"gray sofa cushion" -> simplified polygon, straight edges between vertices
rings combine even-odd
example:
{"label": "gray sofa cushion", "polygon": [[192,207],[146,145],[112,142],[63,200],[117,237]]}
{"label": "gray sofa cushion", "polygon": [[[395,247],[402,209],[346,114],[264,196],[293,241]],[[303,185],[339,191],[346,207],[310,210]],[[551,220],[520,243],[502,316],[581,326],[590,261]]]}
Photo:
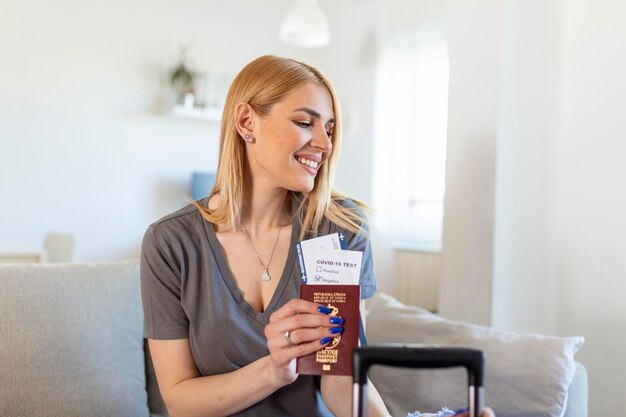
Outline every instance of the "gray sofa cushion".
{"label": "gray sofa cushion", "polygon": [[0,415],[10,417],[88,417],[92,416],[139,417],[148,416],[142,331],[142,314],[137,261],[87,264],[0,265]]}

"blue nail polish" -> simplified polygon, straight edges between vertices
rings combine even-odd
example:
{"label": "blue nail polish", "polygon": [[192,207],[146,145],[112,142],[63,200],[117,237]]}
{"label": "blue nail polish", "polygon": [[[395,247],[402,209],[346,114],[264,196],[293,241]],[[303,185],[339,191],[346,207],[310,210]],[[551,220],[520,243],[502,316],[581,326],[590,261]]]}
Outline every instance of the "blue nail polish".
{"label": "blue nail polish", "polygon": [[328,343],[332,340],[331,339],[330,337],[326,337],[320,340],[320,344],[323,345]]}
{"label": "blue nail polish", "polygon": [[464,408],[457,410],[454,415],[454,416],[462,414],[468,412],[469,409],[467,408]]}
{"label": "blue nail polish", "polygon": [[329,321],[331,325],[332,324],[342,324],[344,321],[344,319],[340,317],[331,317]]}
{"label": "blue nail polish", "polygon": [[326,314],[329,314],[332,310],[330,308],[323,306],[319,306],[318,308],[318,312]]}
{"label": "blue nail polish", "polygon": [[339,326],[331,328],[330,329],[330,333],[333,334],[337,334],[342,332],[343,331],[343,327]]}

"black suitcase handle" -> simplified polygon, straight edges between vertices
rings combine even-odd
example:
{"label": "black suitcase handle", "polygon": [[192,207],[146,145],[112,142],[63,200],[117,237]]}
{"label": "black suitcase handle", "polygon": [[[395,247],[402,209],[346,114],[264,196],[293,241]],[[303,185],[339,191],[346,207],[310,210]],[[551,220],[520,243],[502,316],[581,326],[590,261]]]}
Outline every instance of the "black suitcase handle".
{"label": "black suitcase handle", "polygon": [[464,348],[430,347],[417,347],[409,345],[395,344],[362,347],[357,348],[353,350],[353,387],[354,391],[353,400],[353,417],[365,417],[367,412],[367,375],[370,367],[375,364],[399,367],[414,368],[442,368],[462,366],[467,369],[469,391],[468,395],[469,417],[479,417],[483,409],[483,386],[485,355],[482,351]]}

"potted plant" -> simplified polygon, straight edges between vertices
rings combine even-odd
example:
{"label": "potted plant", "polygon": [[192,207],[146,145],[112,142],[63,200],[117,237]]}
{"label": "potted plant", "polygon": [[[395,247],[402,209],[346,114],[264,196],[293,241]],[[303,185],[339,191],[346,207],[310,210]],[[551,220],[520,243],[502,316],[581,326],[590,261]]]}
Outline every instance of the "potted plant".
{"label": "potted plant", "polygon": [[178,101],[188,107],[193,107],[194,97],[196,90],[196,80],[198,75],[197,71],[193,71],[187,61],[187,53],[190,46],[186,45],[181,47],[178,63],[175,66],[170,72],[169,76],[170,84],[176,93]]}

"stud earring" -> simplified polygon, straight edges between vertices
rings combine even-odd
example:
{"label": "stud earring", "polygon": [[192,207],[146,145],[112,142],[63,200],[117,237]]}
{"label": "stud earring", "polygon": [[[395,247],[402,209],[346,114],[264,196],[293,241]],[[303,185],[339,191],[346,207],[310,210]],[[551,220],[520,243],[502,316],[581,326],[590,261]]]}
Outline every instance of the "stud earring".
{"label": "stud earring", "polygon": [[245,134],[245,139],[246,139],[248,143],[253,143],[254,140],[255,139],[248,134]]}

